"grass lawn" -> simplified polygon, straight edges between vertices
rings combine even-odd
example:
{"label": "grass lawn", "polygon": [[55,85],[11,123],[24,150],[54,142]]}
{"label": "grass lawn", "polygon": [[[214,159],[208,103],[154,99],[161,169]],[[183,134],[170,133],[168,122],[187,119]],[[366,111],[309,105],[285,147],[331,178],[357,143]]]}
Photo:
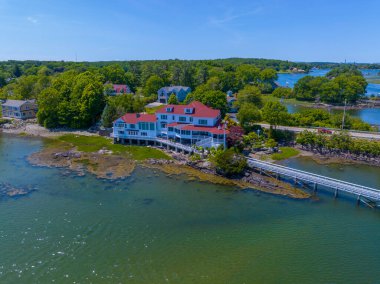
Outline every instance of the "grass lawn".
{"label": "grass lawn", "polygon": [[291,147],[280,147],[281,153],[276,153],[271,155],[271,158],[274,160],[282,160],[290,158],[295,156],[299,154],[300,153],[299,150],[296,149]]}
{"label": "grass lawn", "polygon": [[96,152],[104,148],[105,149],[113,151],[113,153],[117,154],[121,154],[130,155],[133,159],[138,160],[143,160],[151,158],[158,159],[170,159],[170,157],[163,152],[157,149],[149,147],[141,146],[129,146],[118,144],[113,144],[111,140],[104,137],[98,136],[83,136],[72,134],[68,134],[60,137],[59,138],[60,141],[72,144],[74,146],[76,146],[79,151],[86,152]]}
{"label": "grass lawn", "polygon": [[[311,107],[315,104],[313,102],[303,101],[299,101],[294,98],[290,99],[285,99],[284,98],[283,103],[307,107]],[[264,95],[262,96],[264,105],[266,104],[264,103],[271,102],[280,101],[281,99],[276,97],[272,95]]]}
{"label": "grass lawn", "polygon": [[159,109],[163,107],[161,106],[156,106],[158,107],[149,108],[145,108],[145,112],[149,114],[155,114],[155,112]]}
{"label": "grass lawn", "polygon": [[380,78],[378,79],[368,79],[367,82],[369,83],[376,84],[380,84]]}

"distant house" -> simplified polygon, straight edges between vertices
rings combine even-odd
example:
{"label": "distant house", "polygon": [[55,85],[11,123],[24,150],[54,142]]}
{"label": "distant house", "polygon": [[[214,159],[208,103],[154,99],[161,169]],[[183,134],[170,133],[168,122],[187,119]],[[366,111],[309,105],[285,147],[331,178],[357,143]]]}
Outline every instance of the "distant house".
{"label": "distant house", "polygon": [[128,85],[124,84],[112,84],[112,88],[109,90],[107,90],[107,95],[112,96],[120,95],[125,94],[130,94],[132,93],[130,87]]}
{"label": "distant house", "polygon": [[183,102],[188,94],[191,92],[191,88],[190,87],[180,86],[171,86],[169,87],[164,87],[158,90],[158,102],[165,104],[167,104],[170,96],[173,94],[175,94],[177,98],[178,102]]}
{"label": "distant house", "polygon": [[6,100],[2,105],[2,115],[3,117],[14,118],[22,119],[35,118],[38,109],[35,100]]}

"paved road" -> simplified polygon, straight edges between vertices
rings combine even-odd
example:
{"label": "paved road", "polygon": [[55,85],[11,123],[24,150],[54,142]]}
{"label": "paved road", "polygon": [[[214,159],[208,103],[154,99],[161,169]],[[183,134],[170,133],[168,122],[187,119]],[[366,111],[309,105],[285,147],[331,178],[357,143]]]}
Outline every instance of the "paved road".
{"label": "paved road", "polygon": [[[376,132],[365,132],[349,131],[350,135],[353,137],[359,138],[376,140],[380,140],[380,133]],[[296,127],[284,126],[277,126],[277,129],[284,130],[292,131],[298,133],[303,131],[306,130],[314,132],[318,131],[317,130],[316,128]],[[260,125],[264,128],[269,128],[270,126],[269,124],[265,124],[261,123]],[[332,130],[332,132],[339,132],[339,130]]]}

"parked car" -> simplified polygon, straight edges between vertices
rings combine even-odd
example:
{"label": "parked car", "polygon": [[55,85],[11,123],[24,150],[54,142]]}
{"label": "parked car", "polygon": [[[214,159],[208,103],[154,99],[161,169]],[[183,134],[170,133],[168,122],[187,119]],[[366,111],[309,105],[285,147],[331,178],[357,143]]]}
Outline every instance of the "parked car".
{"label": "parked car", "polygon": [[331,130],[324,128],[319,128],[317,129],[318,133],[328,134],[332,134],[333,132]]}

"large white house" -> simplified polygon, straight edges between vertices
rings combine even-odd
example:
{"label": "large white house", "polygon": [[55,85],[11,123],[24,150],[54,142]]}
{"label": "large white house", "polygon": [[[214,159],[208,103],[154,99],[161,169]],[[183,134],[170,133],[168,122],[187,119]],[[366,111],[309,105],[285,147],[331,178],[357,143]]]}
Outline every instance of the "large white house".
{"label": "large white house", "polygon": [[195,101],[187,105],[166,105],[157,110],[155,114],[135,113],[128,113],[114,121],[113,130],[113,135],[115,142],[126,143],[135,140],[140,140],[153,141],[159,139],[168,139],[173,140],[182,144],[191,145],[200,145],[204,147],[216,147],[220,145],[225,145],[226,139],[228,132],[221,123],[221,116],[220,111],[210,108],[199,102]]}

